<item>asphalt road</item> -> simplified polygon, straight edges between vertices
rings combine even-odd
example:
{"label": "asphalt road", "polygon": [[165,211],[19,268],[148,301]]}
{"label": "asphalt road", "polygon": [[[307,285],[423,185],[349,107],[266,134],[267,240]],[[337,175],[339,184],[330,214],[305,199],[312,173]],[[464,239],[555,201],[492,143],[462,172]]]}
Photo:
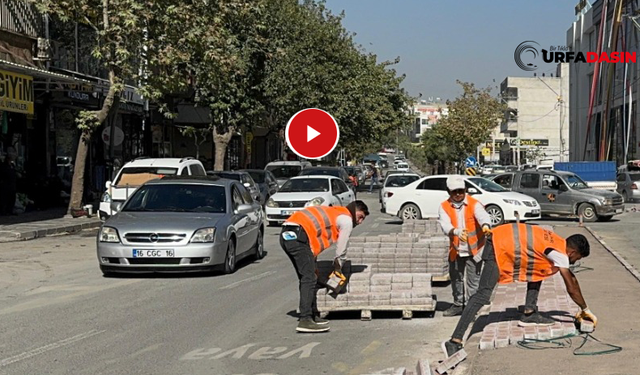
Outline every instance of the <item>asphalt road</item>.
{"label": "asphalt road", "polygon": [[[0,374],[357,374],[388,373],[399,367],[414,367],[419,358],[441,358],[439,343],[451,332],[456,319],[442,318],[440,312],[403,321],[399,314],[375,314],[371,322],[360,321],[358,312],[330,315],[332,332],[321,334],[299,334],[295,332],[298,297],[297,279],[290,262],[278,245],[279,228],[267,228],[265,242],[268,254],[262,261],[242,264],[235,274],[203,277],[189,275],[106,278],[99,271],[95,253],[95,231],[69,236],[48,237],[31,241],[3,244],[0,254],[0,331],[3,339],[0,343]],[[381,234],[400,231],[400,223],[379,212],[378,195],[362,192],[357,196],[369,205],[372,215],[355,230],[355,235]],[[445,285],[435,290],[441,300],[450,300],[450,288]],[[449,307],[440,303],[439,310]]]}

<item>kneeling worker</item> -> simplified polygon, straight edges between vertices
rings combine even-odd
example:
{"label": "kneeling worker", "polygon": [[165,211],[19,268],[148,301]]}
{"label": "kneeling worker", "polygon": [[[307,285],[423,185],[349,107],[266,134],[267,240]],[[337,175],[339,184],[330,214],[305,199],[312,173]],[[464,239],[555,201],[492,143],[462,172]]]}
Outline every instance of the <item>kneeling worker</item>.
{"label": "kneeling worker", "polygon": [[334,266],[336,270],[340,271],[346,259],[347,244],[353,228],[362,223],[369,214],[368,208],[363,201],[358,200],[343,207],[315,206],[293,213],[283,224],[280,239],[280,244],[292,262],[299,279],[300,300],[299,304],[300,318],[296,331],[313,333],[329,331],[328,321],[319,317],[317,310],[316,297],[317,270],[316,263],[317,256],[332,245],[337,244]]}
{"label": "kneeling worker", "polygon": [[528,326],[553,325],[556,321],[537,313],[537,301],[541,282],[559,271],[564,281],[569,296],[582,309],[575,318],[591,320],[596,325],[597,319],[588,308],[582,295],[578,281],[569,268],[571,264],[589,255],[590,247],[588,240],[581,234],[570,235],[566,240],[552,231],[531,225],[514,223],[502,225],[493,229],[492,236],[487,239],[482,256],[484,264],[477,292],[470,299],[463,312],[450,340],[443,342],[442,346],[447,358],[463,348],[462,339],[468,327],[482,306],[490,303],[490,298],[497,283],[506,284],[519,281],[528,282],[524,314],[519,322],[519,326]]}

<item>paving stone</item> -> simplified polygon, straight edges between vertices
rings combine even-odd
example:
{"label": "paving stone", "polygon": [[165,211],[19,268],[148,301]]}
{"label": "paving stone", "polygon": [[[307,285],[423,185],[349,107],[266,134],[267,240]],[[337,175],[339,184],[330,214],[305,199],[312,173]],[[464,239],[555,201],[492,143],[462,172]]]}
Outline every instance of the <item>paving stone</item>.
{"label": "paving stone", "polygon": [[385,285],[371,285],[370,288],[370,292],[375,293],[385,292],[389,292],[390,293],[392,289],[391,288],[391,284],[387,284]]}
{"label": "paving stone", "polygon": [[479,346],[481,350],[487,350],[494,349],[495,347],[495,339],[494,337],[488,338],[482,337],[480,340]]}

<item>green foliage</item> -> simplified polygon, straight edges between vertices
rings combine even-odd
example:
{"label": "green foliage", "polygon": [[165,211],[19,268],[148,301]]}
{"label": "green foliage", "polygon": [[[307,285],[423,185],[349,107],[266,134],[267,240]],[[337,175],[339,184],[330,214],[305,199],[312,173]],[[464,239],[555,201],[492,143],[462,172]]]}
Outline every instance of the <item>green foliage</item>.
{"label": "green foliage", "polygon": [[463,94],[451,102],[447,100],[448,116],[442,118],[437,125],[423,135],[422,141],[425,146],[426,157],[428,161],[438,160],[453,161],[458,161],[469,155],[475,155],[477,146],[482,143],[489,137],[491,130],[499,124],[503,117],[505,105],[490,95],[490,89],[478,89],[471,83],[456,81],[463,87]]}

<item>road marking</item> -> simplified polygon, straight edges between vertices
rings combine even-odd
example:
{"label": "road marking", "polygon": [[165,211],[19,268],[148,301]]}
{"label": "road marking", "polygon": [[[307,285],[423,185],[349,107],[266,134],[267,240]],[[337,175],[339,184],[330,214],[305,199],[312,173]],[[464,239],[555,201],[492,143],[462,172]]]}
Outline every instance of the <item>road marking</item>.
{"label": "road marking", "polygon": [[357,375],[365,373],[375,364],[379,362],[382,356],[379,355],[375,356],[372,355],[378,350],[381,345],[381,341],[374,340],[361,351],[361,354],[365,355],[366,359],[350,371],[349,374],[353,375]]}
{"label": "road marking", "polygon": [[33,357],[58,348],[69,345],[74,343],[91,337],[103,333],[107,330],[96,331],[98,330],[92,330],[87,332],[83,333],[64,339],[54,342],[38,348],[33,349],[29,351],[21,353],[17,355],[0,360],[0,367],[2,367]]}
{"label": "road marking", "polygon": [[130,358],[133,358],[158,349],[164,344],[158,343],[142,349],[136,352],[129,355]]}
{"label": "road marking", "polygon": [[0,310],[0,315],[4,315],[12,313],[21,312],[52,305],[70,301],[78,297],[110,289],[133,284],[142,281],[139,279],[131,279],[104,285],[96,286],[88,290],[83,290],[63,296],[56,297],[55,299],[49,298],[39,298],[26,302],[22,303]]}
{"label": "road marking", "polygon": [[233,283],[223,287],[219,288],[221,290],[226,290],[234,288],[246,282],[258,280],[271,275],[277,273],[277,271],[269,271],[261,274],[256,275]]}
{"label": "road marking", "polygon": [[332,366],[333,369],[340,372],[341,373],[346,373],[344,372],[348,371],[349,367],[346,363],[342,362],[336,362],[338,363],[333,363]]}
{"label": "road marking", "polygon": [[[292,357],[300,359],[309,358],[313,349],[321,342],[312,342],[298,348],[276,357],[275,356],[290,349],[287,347],[263,347],[259,348],[254,352],[248,356],[248,359],[256,360],[273,359],[286,359]],[[241,359],[248,353],[249,349],[256,347],[257,343],[250,343],[221,353],[222,349],[217,347],[209,348],[199,348],[183,355],[180,360],[220,359],[225,358]]]}
{"label": "road marking", "polygon": [[375,341],[375,340],[372,342],[360,352],[364,355],[369,355],[376,351],[379,347],[380,347],[381,343],[380,341]]}
{"label": "road marking", "polygon": [[363,232],[359,235],[362,236],[366,236],[370,233],[368,232]]}
{"label": "road marking", "polygon": [[377,228],[379,225],[379,223],[377,222],[373,224],[372,223],[372,228]]}

